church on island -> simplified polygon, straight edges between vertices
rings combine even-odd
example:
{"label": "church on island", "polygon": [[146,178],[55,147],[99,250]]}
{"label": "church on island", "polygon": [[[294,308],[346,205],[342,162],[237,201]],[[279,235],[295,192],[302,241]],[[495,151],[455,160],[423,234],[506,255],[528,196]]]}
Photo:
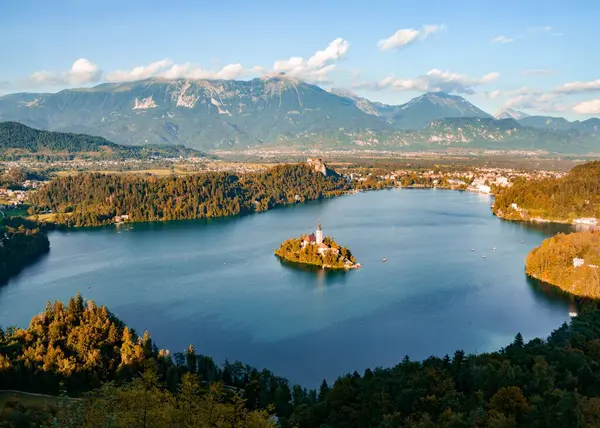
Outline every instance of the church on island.
{"label": "church on island", "polygon": [[297,238],[291,238],[283,242],[278,249],[274,250],[275,255],[281,259],[297,264],[311,265],[320,267],[324,269],[355,269],[361,267],[349,249],[338,244],[329,236],[324,236],[323,230],[320,224],[318,224],[316,231],[308,235],[303,235]]}
{"label": "church on island", "polygon": [[323,231],[321,225],[322,224],[318,224],[316,231],[304,237],[304,239],[301,245],[304,247],[307,245],[314,245],[318,246],[318,253],[322,254],[327,251],[331,251],[337,254],[340,251],[336,248],[331,248],[327,246],[327,245],[323,243]]}

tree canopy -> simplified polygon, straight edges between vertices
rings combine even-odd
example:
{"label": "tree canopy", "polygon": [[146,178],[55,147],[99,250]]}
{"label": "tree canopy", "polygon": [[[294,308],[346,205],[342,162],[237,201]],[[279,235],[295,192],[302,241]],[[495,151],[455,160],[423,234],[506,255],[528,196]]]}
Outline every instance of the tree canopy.
{"label": "tree canopy", "polygon": [[305,235],[298,238],[292,238],[285,241],[274,251],[276,256],[289,262],[293,263],[323,267],[330,269],[344,269],[352,266],[357,262],[349,249],[338,244],[330,237],[323,238],[323,246],[319,246],[314,243],[305,244]]}
{"label": "tree canopy", "polygon": [[[600,231],[586,231],[567,234],[559,234],[544,240],[540,246],[532,250],[526,259],[526,273],[535,278],[556,286],[569,293],[585,297],[600,299]],[[581,259],[582,266],[574,266],[574,259]]]}
{"label": "tree canopy", "polygon": [[13,217],[0,219],[0,286],[4,283],[12,276],[18,273],[26,266],[32,263],[40,256],[48,252],[50,247],[50,243],[46,234],[36,223],[19,217]]}
{"label": "tree canopy", "polygon": [[130,175],[83,174],[56,178],[36,192],[31,199],[38,210],[50,210],[57,213],[56,222],[70,226],[94,226],[111,223],[115,216],[127,215],[130,221],[156,221],[218,217],[264,211],[279,205],[323,198],[347,191],[351,187],[343,178],[327,177],[304,164],[276,166],[264,172],[239,175],[215,172],[187,176],[149,177]]}
{"label": "tree canopy", "polygon": [[125,146],[111,142],[101,137],[80,134],[56,132],[34,129],[17,122],[0,122],[0,155],[10,150],[19,150],[25,153],[38,153],[45,152],[87,154],[103,154],[110,157],[133,158],[155,156],[172,156],[189,155],[204,156],[201,152],[188,149],[182,146],[168,145]]}
{"label": "tree canopy", "polygon": [[[591,217],[600,218],[600,161],[594,161],[576,166],[566,175],[560,179],[548,178],[533,180],[518,179],[512,187],[502,190],[495,198],[493,209],[495,213],[505,218],[518,220],[536,217],[552,220],[559,220],[566,221],[581,217]],[[512,203],[517,204],[517,210],[512,207]]]}

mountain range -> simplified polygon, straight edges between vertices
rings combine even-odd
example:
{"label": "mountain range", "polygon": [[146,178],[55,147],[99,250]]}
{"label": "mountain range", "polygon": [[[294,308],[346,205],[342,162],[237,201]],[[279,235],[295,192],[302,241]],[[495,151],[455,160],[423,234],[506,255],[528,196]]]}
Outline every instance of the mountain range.
{"label": "mountain range", "polygon": [[421,150],[460,147],[506,150],[523,149],[565,153],[600,153],[600,119],[570,122],[563,118],[530,116],[514,110],[505,110],[494,117],[459,96],[440,92],[426,93],[401,105],[388,105],[367,100],[347,91],[333,89],[329,91],[284,75],[245,81],[223,80],[176,80],[154,79],[124,83],[108,83],[89,88],[70,89],[50,94],[18,93],[0,97],[0,121],[16,121],[41,129],[97,135],[121,144],[175,144],[205,150],[232,148],[287,146],[349,149],[364,148],[392,150]]}

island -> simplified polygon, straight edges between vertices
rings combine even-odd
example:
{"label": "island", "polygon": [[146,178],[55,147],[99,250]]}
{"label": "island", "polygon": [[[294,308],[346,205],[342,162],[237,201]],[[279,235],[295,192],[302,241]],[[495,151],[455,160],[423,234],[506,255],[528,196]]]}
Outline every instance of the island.
{"label": "island", "polygon": [[526,274],[531,277],[555,286],[566,292],[574,295],[596,299],[600,299],[600,231],[586,231],[568,234],[558,234],[543,241],[541,245],[530,252],[526,260]]}
{"label": "island", "polygon": [[303,235],[298,238],[292,238],[283,242],[279,248],[274,251],[275,255],[281,260],[299,265],[317,266],[326,269],[355,269],[361,267],[349,249],[339,245],[334,241],[332,237],[324,237],[320,223],[315,233],[308,235]]}

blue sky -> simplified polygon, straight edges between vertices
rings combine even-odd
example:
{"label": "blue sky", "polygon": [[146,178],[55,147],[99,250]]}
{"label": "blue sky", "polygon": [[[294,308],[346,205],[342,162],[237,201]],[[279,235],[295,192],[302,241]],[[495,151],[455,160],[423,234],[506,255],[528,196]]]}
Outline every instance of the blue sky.
{"label": "blue sky", "polygon": [[441,89],[461,95],[485,110],[492,112],[502,107],[510,106],[534,114],[543,114],[581,119],[600,114],[600,56],[596,54],[596,41],[600,39],[600,1],[529,0],[494,2],[485,0],[357,1],[255,1],[61,0],[0,0],[0,56],[4,59],[0,68],[0,93],[54,91],[70,87],[91,86],[106,81],[128,80],[157,75],[170,77],[247,79],[280,71],[325,87],[346,88],[370,99],[398,105],[426,91]]}

